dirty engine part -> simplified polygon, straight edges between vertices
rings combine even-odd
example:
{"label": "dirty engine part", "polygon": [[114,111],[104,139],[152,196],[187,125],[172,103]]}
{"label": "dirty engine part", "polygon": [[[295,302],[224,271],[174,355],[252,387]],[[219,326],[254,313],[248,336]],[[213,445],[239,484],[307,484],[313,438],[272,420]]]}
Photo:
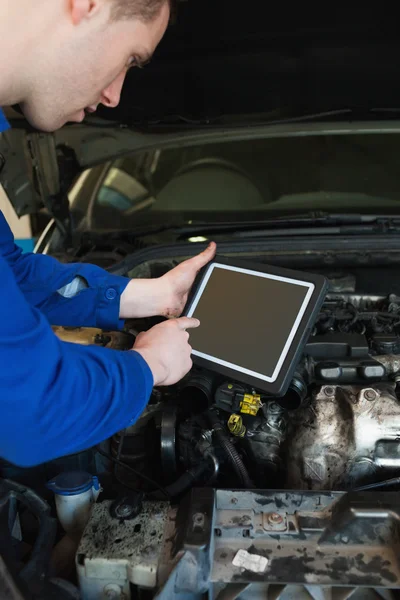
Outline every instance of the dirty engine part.
{"label": "dirty engine part", "polygon": [[252,491],[198,489],[189,495],[177,510],[165,502],[144,504],[142,513],[131,521],[121,521],[110,516],[108,501],[95,506],[77,553],[77,568],[83,600],[95,600],[112,591],[115,598],[134,599],[137,587],[153,591],[157,600],[199,599],[203,593],[209,598],[236,598],[234,590],[253,590],[252,599],[279,597],[286,587],[318,585],[318,597],[322,599],[327,588],[345,587],[354,594],[357,588],[392,588],[400,586],[400,566],[397,550],[400,516],[398,494],[374,493],[366,495],[361,493]]}

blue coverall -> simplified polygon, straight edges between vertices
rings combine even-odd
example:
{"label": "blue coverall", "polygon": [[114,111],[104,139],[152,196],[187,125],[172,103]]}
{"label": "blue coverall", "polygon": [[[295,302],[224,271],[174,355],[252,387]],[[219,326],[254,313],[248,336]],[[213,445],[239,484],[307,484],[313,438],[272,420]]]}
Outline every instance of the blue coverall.
{"label": "blue coverall", "polygon": [[[120,297],[128,283],[128,278],[111,275],[97,266],[85,264],[62,264],[50,256],[25,254],[15,245],[12,233],[2,213],[0,213],[0,456],[16,465],[26,467],[89,448],[135,422],[148,402],[153,384],[153,376],[147,364],[139,354],[133,351],[117,351],[99,347],[88,347],[62,342],[53,333],[50,324],[70,326],[90,326],[113,330],[121,328],[122,322],[119,318]],[[73,281],[77,276],[86,281],[87,287],[71,298],[64,297],[58,291]],[[0,109],[0,133],[9,126]]]}

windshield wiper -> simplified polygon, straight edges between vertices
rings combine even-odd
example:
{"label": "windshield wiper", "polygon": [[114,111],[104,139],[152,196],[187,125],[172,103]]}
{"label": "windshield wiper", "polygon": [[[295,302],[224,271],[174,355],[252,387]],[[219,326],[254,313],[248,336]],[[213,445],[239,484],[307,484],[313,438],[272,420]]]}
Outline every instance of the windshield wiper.
{"label": "windshield wiper", "polygon": [[280,125],[324,121],[333,121],[349,119],[356,121],[366,121],[379,118],[390,120],[400,118],[400,107],[367,107],[363,108],[345,107],[294,114],[285,114],[282,110],[282,116],[276,116],[276,111],[271,117],[268,113],[253,115],[254,114],[234,115],[221,114],[217,115],[202,115],[197,118],[182,114],[172,114],[146,119],[134,120],[128,123],[132,126],[147,128],[166,127],[179,127],[184,128],[222,126],[272,125]]}
{"label": "windshield wiper", "polygon": [[193,236],[207,234],[220,234],[233,232],[234,234],[259,235],[269,232],[273,235],[292,233],[298,234],[302,231],[306,234],[311,232],[328,233],[373,233],[384,233],[392,230],[397,232],[400,228],[400,215],[372,215],[350,214],[333,214],[316,213],[307,215],[273,218],[263,220],[214,223],[204,222],[178,226],[174,228],[181,239],[188,235]]}
{"label": "windshield wiper", "polygon": [[184,241],[190,238],[227,234],[231,237],[279,237],[291,235],[320,235],[373,234],[382,234],[390,232],[400,232],[400,215],[331,214],[320,212],[311,212],[295,216],[269,218],[261,220],[212,222],[200,221],[166,222],[162,224],[152,224],[140,226],[126,230],[121,229],[74,233],[82,240],[94,242],[106,236],[108,240],[115,239],[122,239],[133,240],[138,238],[167,232],[176,236],[177,240]]}

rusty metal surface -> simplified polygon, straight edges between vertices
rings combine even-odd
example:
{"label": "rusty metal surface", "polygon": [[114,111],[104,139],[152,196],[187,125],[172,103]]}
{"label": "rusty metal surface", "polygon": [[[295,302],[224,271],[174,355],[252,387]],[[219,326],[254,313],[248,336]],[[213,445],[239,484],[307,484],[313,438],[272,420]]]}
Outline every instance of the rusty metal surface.
{"label": "rusty metal surface", "polygon": [[[77,565],[83,600],[92,600],[107,586],[118,586],[126,599],[131,598],[129,583],[154,589],[156,600],[188,599],[196,600],[206,593],[210,599],[239,597],[243,600],[305,598],[324,600],[355,598],[391,600],[391,589],[400,588],[400,494],[395,492],[375,493],[256,491],[196,489],[174,511],[167,502],[147,503],[142,514],[131,521],[112,520],[108,513],[109,501],[95,506],[77,554]],[[249,567],[235,566],[234,559],[239,550],[266,558],[264,570],[260,573]],[[271,526],[281,526],[281,531],[271,530]],[[140,521],[140,532],[134,530]]]}
{"label": "rusty metal surface", "polygon": [[63,341],[83,345],[96,345],[118,350],[128,350],[132,348],[134,338],[129,334],[122,332],[106,332],[101,329],[95,328],[89,328],[83,327],[73,328],[58,326],[53,326],[52,328],[57,337]]}
{"label": "rusty metal surface", "polygon": [[395,394],[395,383],[381,383],[372,387],[340,386],[323,386],[316,391],[308,405],[294,413],[291,423],[292,430],[288,435],[287,478],[285,487],[292,489],[312,489],[317,490],[350,489],[360,485],[394,476],[400,467],[400,405]]}
{"label": "rusty metal surface", "polygon": [[[237,582],[259,582],[329,586],[399,587],[400,583],[400,566],[398,557],[400,526],[398,510],[400,495],[396,493],[376,494],[347,494],[339,492],[312,493],[308,492],[228,492],[221,490],[216,493],[217,526],[219,533],[214,542],[213,566],[211,575],[212,581]],[[269,562],[266,572],[262,574],[242,570],[232,566],[233,558],[239,549],[244,549],[251,553],[268,558]],[[288,523],[287,531],[279,533],[266,532],[264,511],[271,515],[271,510],[287,519]],[[232,528],[232,519],[237,523],[237,528]]]}
{"label": "rusty metal surface", "polygon": [[349,588],[345,587],[339,588],[333,588],[329,586],[301,585],[279,585],[258,583],[247,585],[242,583],[243,590],[239,592],[239,595],[234,595],[240,584],[229,584],[212,597],[216,600],[225,600],[237,598],[237,600],[351,600],[396,600],[399,594],[394,590],[383,589]]}

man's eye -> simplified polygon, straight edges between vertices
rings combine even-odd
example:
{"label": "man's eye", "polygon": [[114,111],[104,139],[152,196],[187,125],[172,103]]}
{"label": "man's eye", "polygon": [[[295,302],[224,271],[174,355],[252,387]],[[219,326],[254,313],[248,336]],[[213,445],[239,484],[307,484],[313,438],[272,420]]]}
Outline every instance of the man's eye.
{"label": "man's eye", "polygon": [[141,69],[150,62],[150,58],[137,58],[139,57],[132,56],[129,60],[127,64],[127,70],[132,69],[130,68],[136,67]]}
{"label": "man's eye", "polygon": [[137,58],[133,56],[133,57],[130,58],[127,64],[127,68],[128,70],[134,67],[138,66],[139,63],[138,62]]}

